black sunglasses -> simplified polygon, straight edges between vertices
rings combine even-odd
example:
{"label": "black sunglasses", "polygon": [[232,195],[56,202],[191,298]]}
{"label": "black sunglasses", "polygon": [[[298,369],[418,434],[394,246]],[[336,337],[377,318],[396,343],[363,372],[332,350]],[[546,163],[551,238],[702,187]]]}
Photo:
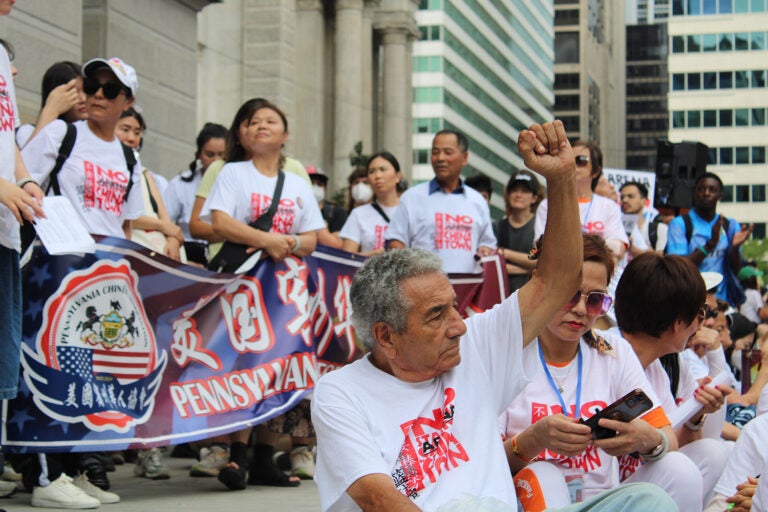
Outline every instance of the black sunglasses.
{"label": "black sunglasses", "polygon": [[93,95],[100,89],[102,89],[104,97],[109,100],[115,99],[120,93],[124,91],[124,87],[120,82],[114,81],[109,81],[102,83],[91,77],[86,77],[83,82],[83,90],[87,96]]}
{"label": "black sunglasses", "polygon": [[590,159],[588,156],[584,155],[576,155],[575,160],[576,166],[580,167],[584,167],[585,166],[589,163]]}

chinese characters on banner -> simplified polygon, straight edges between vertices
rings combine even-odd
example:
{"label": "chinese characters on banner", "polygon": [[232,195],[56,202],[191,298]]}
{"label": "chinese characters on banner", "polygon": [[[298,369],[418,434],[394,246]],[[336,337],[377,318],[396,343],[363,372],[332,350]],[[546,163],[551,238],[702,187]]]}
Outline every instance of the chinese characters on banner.
{"label": "chinese characters on banner", "polygon": [[[265,259],[245,275],[218,274],[172,261],[123,239],[100,238],[95,254],[52,256],[39,246],[23,269],[24,293],[20,392],[18,398],[4,403],[1,445],[8,451],[114,450],[181,443],[210,437],[261,423],[294,407],[325,373],[363,356],[352,327],[349,295],[352,278],[363,257],[323,247],[305,259],[290,257],[278,265]],[[453,276],[461,310],[470,314],[498,303],[506,292],[506,273],[499,257],[485,259],[484,274]]]}

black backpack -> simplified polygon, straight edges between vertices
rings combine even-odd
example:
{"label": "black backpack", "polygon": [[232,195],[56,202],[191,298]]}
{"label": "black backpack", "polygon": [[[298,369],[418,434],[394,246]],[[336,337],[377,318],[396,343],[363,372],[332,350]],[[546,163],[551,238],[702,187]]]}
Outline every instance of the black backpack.
{"label": "black backpack", "polygon": [[[54,166],[49,174],[49,184],[45,191],[46,195],[52,190],[54,195],[61,195],[60,187],[58,179],[58,174],[71,153],[75,143],[77,135],[77,130],[74,125],[68,123],[65,135],[60,146]],[[127,201],[130,192],[133,184],[132,175],[137,162],[132,149],[121,143],[127,167],[129,174],[129,178],[123,201]],[[36,235],[33,225],[25,220],[20,229],[21,243],[21,254],[24,254],[29,246],[34,242]]]}

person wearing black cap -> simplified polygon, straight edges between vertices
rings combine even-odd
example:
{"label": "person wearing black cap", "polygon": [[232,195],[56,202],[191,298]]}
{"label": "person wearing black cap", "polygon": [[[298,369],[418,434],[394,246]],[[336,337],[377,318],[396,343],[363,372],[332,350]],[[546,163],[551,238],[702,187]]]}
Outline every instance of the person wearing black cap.
{"label": "person wearing black cap", "polygon": [[498,242],[499,253],[504,257],[509,278],[510,294],[518,289],[529,280],[531,269],[536,268],[536,260],[528,259],[528,254],[533,246],[534,238],[534,213],[540,197],[538,180],[532,172],[522,169],[511,176],[505,188],[505,198],[506,216],[493,223],[493,230]]}

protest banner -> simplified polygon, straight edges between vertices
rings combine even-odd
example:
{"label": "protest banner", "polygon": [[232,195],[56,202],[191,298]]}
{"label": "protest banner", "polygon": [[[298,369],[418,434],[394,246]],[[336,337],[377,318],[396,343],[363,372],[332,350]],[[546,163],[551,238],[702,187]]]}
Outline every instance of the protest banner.
{"label": "protest banner", "polygon": [[[38,244],[30,261],[23,268],[23,334],[19,396],[3,403],[2,446],[8,452],[120,450],[189,442],[231,432],[263,422],[291,409],[311,391],[320,376],[364,355],[351,323],[350,289],[352,277],[365,258],[321,246],[308,258],[289,257],[279,264],[265,258],[244,275],[219,274],[173,261],[124,239],[97,237],[95,254],[51,256]],[[484,274],[454,276],[461,310],[468,314],[491,307],[506,295],[506,272],[499,256],[483,259]]]}

